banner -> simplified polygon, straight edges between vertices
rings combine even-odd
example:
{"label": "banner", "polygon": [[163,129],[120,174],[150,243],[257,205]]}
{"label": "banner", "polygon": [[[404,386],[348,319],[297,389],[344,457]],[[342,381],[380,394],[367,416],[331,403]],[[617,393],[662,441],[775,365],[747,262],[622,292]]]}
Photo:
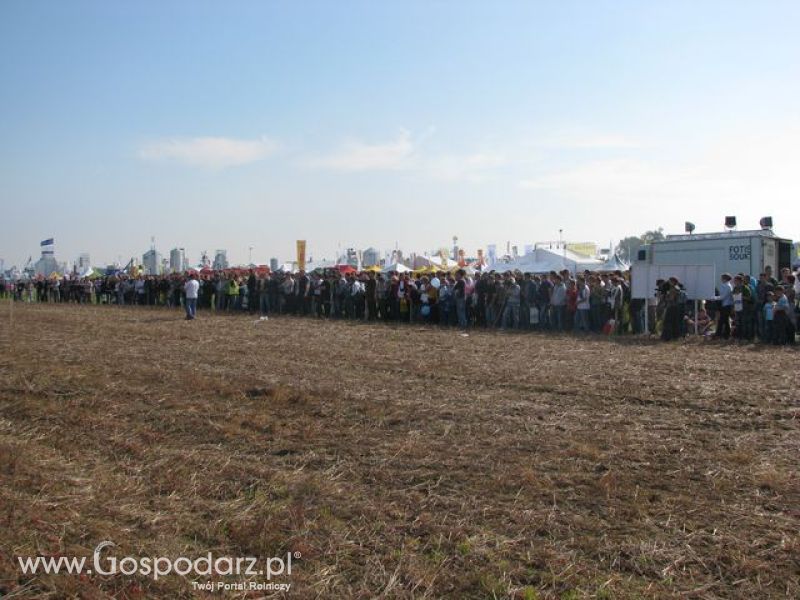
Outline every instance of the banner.
{"label": "banner", "polygon": [[296,244],[297,248],[297,270],[305,270],[306,260],[306,240],[297,240]]}
{"label": "banner", "polygon": [[567,243],[566,246],[568,250],[585,257],[592,257],[597,256],[598,252],[598,248],[597,244],[590,242],[581,242],[579,243]]}
{"label": "banner", "polygon": [[41,241],[40,246],[47,246],[54,245],[54,238],[51,238]]}
{"label": "banner", "polygon": [[631,296],[635,299],[645,299],[652,298],[656,292],[656,282],[660,279],[665,281],[675,276],[684,287],[689,300],[706,300],[713,299],[716,295],[716,274],[714,265],[681,265],[675,266],[661,265],[633,264],[631,268]]}

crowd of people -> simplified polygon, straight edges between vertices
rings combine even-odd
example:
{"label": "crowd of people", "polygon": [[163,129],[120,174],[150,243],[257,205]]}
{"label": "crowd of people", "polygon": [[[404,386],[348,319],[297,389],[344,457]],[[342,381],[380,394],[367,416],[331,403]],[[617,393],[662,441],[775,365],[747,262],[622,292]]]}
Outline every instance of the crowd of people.
{"label": "crowd of people", "polygon": [[717,288],[718,295],[711,301],[701,301],[696,313],[688,309],[685,291],[681,283],[675,278],[658,282],[657,292],[648,309],[661,325],[661,338],[667,341],[684,336],[687,331],[720,339],[734,339],[744,342],[758,341],[778,345],[795,345],[800,316],[800,271],[795,274],[785,267],[777,280],[773,275],[771,268],[767,267],[757,279],[744,273],[733,275],[726,273],[721,275]]}
{"label": "crowd of people", "polygon": [[430,324],[447,327],[618,334],[655,334],[667,341],[696,333],[720,338],[794,345],[797,328],[800,275],[785,269],[776,279],[768,269],[757,280],[745,274],[723,275],[718,285],[719,295],[695,308],[678,279],[660,281],[648,300],[631,298],[630,272],[596,273],[551,272],[545,275],[506,271],[469,274],[462,268],[453,272],[410,273],[348,272],[332,269],[321,272],[300,273],[237,270],[155,276],[119,274],[94,278],[44,278],[7,282],[0,280],[1,292],[23,302],[65,302],[148,306],[184,307],[187,320],[196,317],[196,309],[272,315],[292,315],[325,319],[347,319]]}

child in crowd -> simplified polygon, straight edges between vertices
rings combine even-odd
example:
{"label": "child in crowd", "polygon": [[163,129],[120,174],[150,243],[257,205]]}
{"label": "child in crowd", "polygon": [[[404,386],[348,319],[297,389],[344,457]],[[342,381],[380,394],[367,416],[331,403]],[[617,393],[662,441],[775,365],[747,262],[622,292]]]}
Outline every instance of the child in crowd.
{"label": "child in crowd", "polygon": [[773,311],[773,343],[777,345],[794,344],[795,331],[791,321],[789,312],[793,309],[782,286],[777,286],[775,293],[775,303]]}
{"label": "child in crowd", "polygon": [[764,340],[767,342],[773,342],[774,338],[774,320],[775,298],[775,294],[772,292],[767,292],[765,302],[763,308],[764,334]]}
{"label": "child in crowd", "polygon": [[[712,334],[711,327],[713,322],[706,309],[705,302],[703,300],[700,304],[697,315],[697,327],[698,335],[706,336]],[[686,326],[686,331],[694,334],[695,322],[688,314],[684,319]]]}

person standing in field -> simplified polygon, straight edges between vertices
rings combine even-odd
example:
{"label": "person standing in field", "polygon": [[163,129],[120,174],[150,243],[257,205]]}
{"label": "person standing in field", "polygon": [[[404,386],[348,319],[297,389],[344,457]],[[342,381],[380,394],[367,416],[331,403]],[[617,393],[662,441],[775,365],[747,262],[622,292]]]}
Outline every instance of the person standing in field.
{"label": "person standing in field", "polygon": [[795,277],[794,282],[794,287],[795,297],[796,301],[800,301],[800,268],[798,268],[796,273],[794,277]]}
{"label": "person standing in field", "polygon": [[258,283],[254,269],[250,269],[249,275],[247,279],[248,310],[251,314],[260,309],[259,301],[260,299]]}
{"label": "person standing in field", "polygon": [[456,273],[456,281],[454,289],[455,306],[459,329],[466,330],[467,326],[467,317],[466,310],[467,290],[466,288],[467,284],[465,278],[466,273],[463,269],[459,269]]}
{"label": "person standing in field", "polygon": [[551,273],[552,289],[550,297],[551,317],[550,322],[551,328],[555,331],[560,332],[564,331],[565,316],[567,299],[566,296],[566,285],[561,275]]}
{"label": "person standing in field", "polygon": [[761,331],[762,335],[762,341],[768,343],[774,343],[774,322],[775,296],[773,292],[768,291],[762,308],[763,316],[763,326]]}
{"label": "person standing in field", "polygon": [[578,292],[575,280],[568,278],[566,281],[566,305],[564,327],[564,331],[570,332],[574,330],[575,326],[578,297]]}
{"label": "person standing in field", "polygon": [[505,305],[501,319],[501,324],[500,329],[505,331],[509,322],[512,330],[518,329],[520,324],[521,288],[516,282],[515,278],[512,276],[506,280],[505,285],[506,292],[505,297]]}
{"label": "person standing in field", "polygon": [[776,345],[784,345],[788,343],[794,344],[794,329],[789,318],[789,312],[791,308],[783,286],[777,285],[775,291],[775,304],[773,310],[773,326],[774,330],[773,337],[773,343]]}
{"label": "person standing in field", "polygon": [[186,320],[192,320],[195,318],[199,286],[196,274],[192,273],[184,286],[185,300]]}
{"label": "person standing in field", "polygon": [[226,306],[229,311],[239,308],[238,304],[239,296],[239,283],[235,275],[231,275],[231,277],[227,283],[226,296],[227,294]]}
{"label": "person standing in field", "polygon": [[366,303],[366,312],[367,320],[372,321],[377,319],[378,306],[377,283],[374,272],[369,272],[367,280],[364,282],[364,286]]}
{"label": "person standing in field", "polygon": [[[755,308],[757,312],[757,330],[758,336],[761,341],[771,341],[772,332],[771,329],[771,322],[769,325],[770,332],[767,334],[767,326],[765,319],[767,313],[764,309],[767,302],[767,296],[772,294],[774,302],[774,287],[769,281],[766,273],[761,273],[757,284],[755,288],[756,303]],[[771,316],[771,307],[769,312]]]}
{"label": "person standing in field", "polygon": [[794,332],[796,333],[800,324],[799,320],[798,309],[797,311],[798,296],[796,291],[797,287],[797,279],[795,275],[791,274],[787,276],[787,284],[785,287],[785,293],[790,306],[788,315]]}
{"label": "person standing in field", "polygon": [[661,340],[665,341],[669,341],[681,338],[681,324],[682,320],[681,307],[681,292],[677,278],[673,277],[663,284],[662,290],[664,295],[665,309]]}
{"label": "person standing in field", "polygon": [[586,282],[585,277],[578,277],[577,282],[577,296],[576,309],[577,309],[575,325],[575,330],[586,333],[590,332],[590,320],[589,316],[591,307],[590,300],[590,289]]}
{"label": "person standing in field", "polygon": [[740,274],[734,277],[733,284],[734,311],[735,337],[740,340],[752,341],[752,317],[754,302],[752,290],[748,284],[750,278]]}
{"label": "person standing in field", "polygon": [[720,294],[714,299],[720,301],[720,308],[717,328],[715,334],[715,338],[729,339],[731,334],[730,319],[734,304],[732,280],[732,276],[726,273],[721,276]]}

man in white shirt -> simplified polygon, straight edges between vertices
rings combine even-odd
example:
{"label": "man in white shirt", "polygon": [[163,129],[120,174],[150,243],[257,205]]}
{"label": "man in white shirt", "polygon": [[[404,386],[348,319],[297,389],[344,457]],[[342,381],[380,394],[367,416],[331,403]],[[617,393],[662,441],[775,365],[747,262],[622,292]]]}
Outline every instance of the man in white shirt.
{"label": "man in white shirt", "polygon": [[199,288],[199,282],[196,274],[192,273],[184,285],[185,297],[186,320],[192,320],[195,318],[197,301]]}
{"label": "man in white shirt", "polygon": [[800,301],[800,268],[798,268],[796,273],[795,276],[794,288],[796,299],[796,300]]}
{"label": "man in white shirt", "polygon": [[590,289],[584,277],[578,277],[577,282],[577,311],[576,316],[575,329],[587,333],[590,331],[590,323],[589,319],[590,305]]}
{"label": "man in white shirt", "polygon": [[552,310],[551,327],[556,331],[563,331],[564,327],[566,303],[566,286],[561,276],[557,274],[551,274],[550,277],[553,283],[552,292],[550,298],[551,312]]}
{"label": "man in white shirt", "polygon": [[729,339],[731,332],[730,319],[734,304],[732,278],[730,274],[726,273],[721,275],[721,283],[719,287],[719,295],[714,298],[720,302],[720,307],[718,321],[715,336],[717,338]]}
{"label": "man in white shirt", "polygon": [[134,283],[134,289],[136,297],[135,304],[142,305],[146,303],[145,284],[144,279],[138,275]]}

